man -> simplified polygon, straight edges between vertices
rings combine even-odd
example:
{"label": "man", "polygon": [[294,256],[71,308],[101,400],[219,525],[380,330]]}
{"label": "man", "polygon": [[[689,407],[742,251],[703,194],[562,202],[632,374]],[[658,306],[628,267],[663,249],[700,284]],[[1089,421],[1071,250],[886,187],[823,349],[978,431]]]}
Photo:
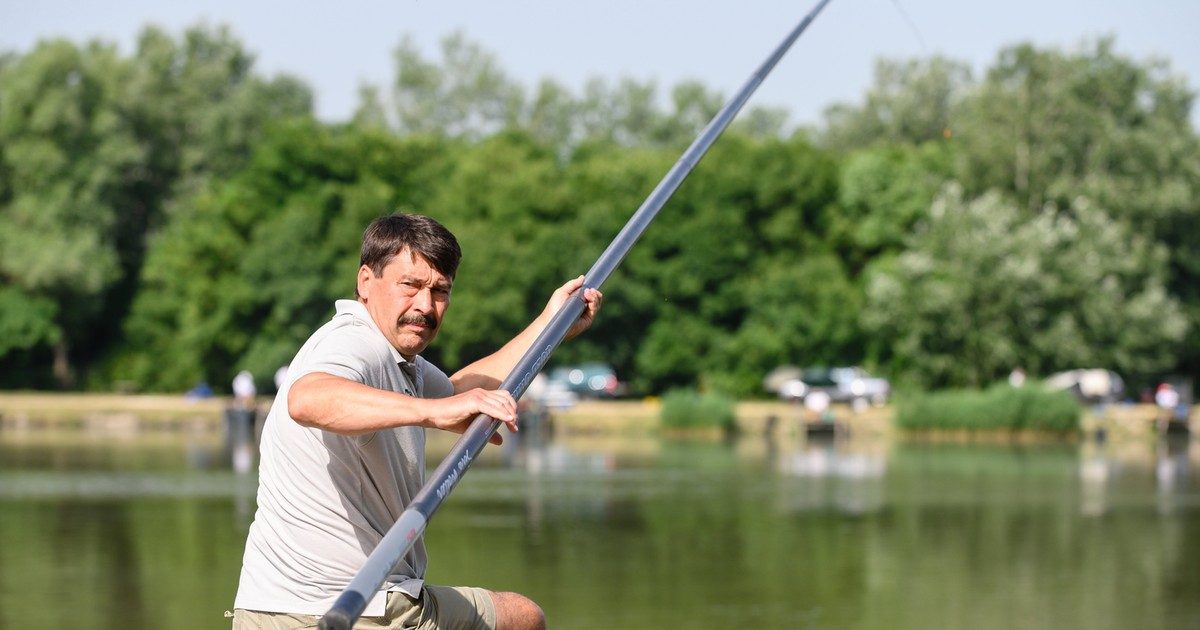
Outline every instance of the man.
{"label": "man", "polygon": [[[583,286],[581,276],[556,289],[543,312],[523,331],[497,351],[448,376],[418,355],[435,338],[446,314],[461,253],[455,237],[435,220],[419,215],[397,214],[374,221],[364,232],[355,300],[337,300],[335,316],[308,339],[290,364],[287,377],[267,417],[262,435],[258,509],[248,536],[234,614],[234,628],[312,628],[423,485],[425,428],[463,432],[480,412],[516,429],[517,404],[509,392],[496,390],[563,303]],[[357,628],[545,628],[544,616],[537,604],[519,594],[424,584],[427,556],[423,541],[417,542],[368,605]],[[583,294],[587,307],[568,332],[570,338],[590,326],[603,298],[594,288]]]}

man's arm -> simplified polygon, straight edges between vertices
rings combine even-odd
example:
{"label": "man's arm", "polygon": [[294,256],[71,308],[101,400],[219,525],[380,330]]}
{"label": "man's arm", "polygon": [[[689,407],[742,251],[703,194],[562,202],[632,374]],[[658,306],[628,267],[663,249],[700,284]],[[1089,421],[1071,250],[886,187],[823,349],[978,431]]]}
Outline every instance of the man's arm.
{"label": "man's arm", "polygon": [[[510,431],[516,431],[516,402],[507,391],[494,391],[515,366],[558,310],[584,282],[581,276],[566,283],[554,292],[542,313],[524,330],[496,352],[465,367],[450,377],[456,394],[447,398],[423,399],[371,387],[350,379],[321,372],[308,373],[291,385],[288,397],[288,414],[299,424],[346,435],[356,435],[399,426],[418,426],[462,433],[479,413],[483,413],[508,425]],[[574,337],[591,325],[603,298],[599,291],[588,289],[583,296],[587,307],[567,333],[567,338]],[[502,442],[499,433],[492,436],[493,443]]]}
{"label": "man's arm", "polygon": [[[288,396],[288,413],[299,424],[345,435],[356,435],[399,426],[418,426],[462,433],[480,412],[507,424],[511,432],[516,430],[516,402],[508,392],[474,388],[447,398],[423,399],[371,387],[342,377],[320,372],[305,375],[292,384]],[[502,439],[498,433],[492,436],[492,443],[500,444]]]}
{"label": "man's arm", "polygon": [[[450,377],[456,394],[475,388],[495,390],[515,367],[568,298],[582,287],[584,280],[582,275],[563,284],[553,293],[544,310],[521,332],[497,351],[466,366]],[[587,289],[583,296],[586,306],[578,319],[567,332],[566,339],[577,336],[591,325],[600,307],[603,295],[597,289]]]}

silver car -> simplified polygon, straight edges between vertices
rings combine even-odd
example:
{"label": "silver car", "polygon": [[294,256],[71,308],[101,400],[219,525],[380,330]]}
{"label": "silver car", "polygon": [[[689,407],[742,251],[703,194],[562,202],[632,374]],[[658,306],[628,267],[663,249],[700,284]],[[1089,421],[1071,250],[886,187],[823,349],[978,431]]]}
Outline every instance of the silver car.
{"label": "silver car", "polygon": [[884,405],[890,397],[890,383],[885,379],[872,376],[859,366],[826,368],[818,367],[804,369],[795,377],[782,380],[777,386],[777,394],[782,398],[788,400],[802,400],[814,392],[822,392],[828,396],[831,402],[851,402],[861,401],[877,405]]}

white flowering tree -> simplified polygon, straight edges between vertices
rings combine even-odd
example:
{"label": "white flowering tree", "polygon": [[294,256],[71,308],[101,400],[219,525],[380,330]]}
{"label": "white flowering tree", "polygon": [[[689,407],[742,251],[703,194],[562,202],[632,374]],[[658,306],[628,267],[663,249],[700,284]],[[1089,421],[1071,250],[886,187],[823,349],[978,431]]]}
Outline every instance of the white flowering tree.
{"label": "white flowering tree", "polygon": [[997,193],[966,201],[958,187],[950,186],[934,202],[928,219],[916,230],[904,254],[876,266],[869,276],[863,323],[876,337],[888,340],[895,368],[927,386],[985,385],[1018,366],[1036,374],[1069,367],[1107,367],[1128,374],[1146,374],[1170,367],[1188,326],[1177,301],[1164,289],[1165,253],[1160,247],[1081,199],[1069,209],[1045,208],[1031,218]]}

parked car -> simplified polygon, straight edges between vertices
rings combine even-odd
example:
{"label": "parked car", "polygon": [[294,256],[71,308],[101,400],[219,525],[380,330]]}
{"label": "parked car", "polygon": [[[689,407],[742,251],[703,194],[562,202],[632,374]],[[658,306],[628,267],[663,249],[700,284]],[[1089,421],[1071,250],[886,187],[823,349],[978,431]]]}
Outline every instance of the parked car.
{"label": "parked car", "polygon": [[551,382],[544,373],[539,373],[531,382],[521,400],[554,411],[566,410],[574,406],[579,401],[579,395],[568,388],[564,381]]}
{"label": "parked car", "polygon": [[1090,404],[1109,403],[1120,400],[1124,395],[1125,387],[1122,378],[1115,372],[1105,369],[1076,369],[1056,373],[1049,376],[1045,381],[1046,387],[1057,390],[1066,390],[1073,394],[1082,402]]}
{"label": "parked car", "polygon": [[814,367],[801,370],[797,375],[777,380],[776,385],[776,393],[783,399],[801,401],[814,392],[823,392],[831,402],[848,402],[863,401],[878,405],[886,404],[890,396],[890,384],[886,379],[872,376],[859,366],[826,368],[822,367]]}
{"label": "parked car", "polygon": [[549,384],[553,387],[560,386],[582,397],[601,398],[612,398],[621,395],[624,391],[624,384],[620,382],[611,366],[601,363],[586,363],[577,365],[556,367],[549,372],[547,377]]}

